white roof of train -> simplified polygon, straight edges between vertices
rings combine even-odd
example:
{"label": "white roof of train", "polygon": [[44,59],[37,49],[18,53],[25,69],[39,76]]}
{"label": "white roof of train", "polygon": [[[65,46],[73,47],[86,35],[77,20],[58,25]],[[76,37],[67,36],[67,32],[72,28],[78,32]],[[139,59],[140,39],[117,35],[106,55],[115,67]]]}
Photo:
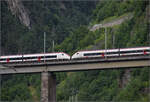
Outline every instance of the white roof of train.
{"label": "white roof of train", "polygon": [[[115,51],[113,52],[118,51],[120,50],[121,51],[136,50],[144,50],[142,49],[147,50],[149,49],[150,51],[150,47],[136,47],[134,48],[127,48],[113,49],[107,49],[107,53],[108,52],[110,52]],[[105,52],[106,50],[104,49],[102,50],[87,50],[83,51],[85,50],[81,51],[76,52],[76,53],[80,52],[80,53],[84,52],[84,53],[88,52],[86,53],[91,53],[95,52],[93,53],[98,52]]]}
{"label": "white roof of train", "polygon": [[46,55],[44,56],[51,55],[56,55],[62,53],[60,54],[65,54],[69,56],[69,55],[63,52],[56,52],[54,53],[45,53],[44,55],[44,53],[30,54],[16,55],[10,55],[4,56],[0,56],[0,58],[8,58],[9,57],[10,58],[21,57],[24,56],[22,57],[27,57],[34,56],[32,57],[37,56],[42,56]]}

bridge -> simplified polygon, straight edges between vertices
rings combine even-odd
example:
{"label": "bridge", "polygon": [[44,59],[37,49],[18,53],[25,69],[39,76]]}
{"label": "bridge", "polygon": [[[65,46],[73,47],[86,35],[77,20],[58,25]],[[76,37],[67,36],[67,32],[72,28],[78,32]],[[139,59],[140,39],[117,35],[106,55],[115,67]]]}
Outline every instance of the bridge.
{"label": "bridge", "polygon": [[42,63],[33,62],[35,63],[18,63],[6,64],[2,64],[0,67],[0,74],[2,75],[7,74],[26,73],[41,73],[41,102],[56,102],[56,78],[53,72],[57,72],[72,71],[91,70],[109,69],[128,68],[133,68],[150,66],[150,56],[146,55],[142,55],[144,56],[125,56],[121,57],[103,58],[95,59],[81,60],[77,60],[59,61],[54,61]]}
{"label": "bridge", "polygon": [[97,59],[81,60],[77,60],[59,61],[54,61],[42,63],[37,62],[31,63],[24,63],[6,64],[2,64],[3,67],[0,68],[0,74],[5,74],[22,73],[31,73],[44,72],[48,71],[52,72],[56,72],[73,71],[90,70],[103,69],[126,68],[130,68],[130,67],[134,68],[139,67],[150,66],[149,59],[150,61],[150,56],[144,55],[146,56],[137,56],[119,57],[105,58]]}

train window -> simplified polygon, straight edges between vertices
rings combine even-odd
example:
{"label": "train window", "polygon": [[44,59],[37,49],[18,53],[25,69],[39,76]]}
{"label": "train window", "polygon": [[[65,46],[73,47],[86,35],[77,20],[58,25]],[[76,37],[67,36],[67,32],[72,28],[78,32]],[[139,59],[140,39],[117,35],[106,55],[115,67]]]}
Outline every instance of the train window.
{"label": "train window", "polygon": [[[103,53],[85,53],[84,56],[92,56],[101,55],[105,53],[105,52]],[[118,52],[106,52],[108,54],[118,54]],[[122,51],[119,53],[130,53],[128,52]]]}
{"label": "train window", "polygon": [[[19,60],[23,58],[21,57],[17,58],[9,58],[11,60]],[[3,58],[1,59],[0,60],[1,61],[3,61],[7,59],[8,58]]]}
{"label": "train window", "polygon": [[77,55],[79,54],[78,52]]}
{"label": "train window", "polygon": [[101,55],[103,53],[85,53],[84,56],[90,56]]}
{"label": "train window", "polygon": [[[143,50],[136,50],[132,51],[120,51],[120,53],[134,53],[143,52]],[[144,50],[147,51],[149,50]]]}
{"label": "train window", "polygon": [[35,59],[39,56],[35,57],[25,57],[22,59]]}
{"label": "train window", "polygon": [[0,60],[1,61],[7,60],[2,58]]}
{"label": "train window", "polygon": [[57,58],[57,55],[52,55],[50,56],[45,56],[45,58]]}
{"label": "train window", "polygon": [[17,58],[9,58],[12,60],[19,60],[23,58],[21,57]]}
{"label": "train window", "polygon": [[[58,56],[54,55],[50,55],[52,56],[40,56],[42,58],[56,58]],[[37,59],[39,56],[35,56],[37,57],[24,57],[24,59]]]}
{"label": "train window", "polygon": [[65,55],[63,54],[62,54],[63,56]]}

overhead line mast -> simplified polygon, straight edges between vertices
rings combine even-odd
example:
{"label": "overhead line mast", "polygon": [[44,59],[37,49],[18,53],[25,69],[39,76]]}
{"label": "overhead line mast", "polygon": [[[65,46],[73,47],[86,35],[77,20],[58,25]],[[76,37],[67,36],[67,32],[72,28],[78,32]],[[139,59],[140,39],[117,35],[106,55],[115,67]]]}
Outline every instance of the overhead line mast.
{"label": "overhead line mast", "polygon": [[45,58],[46,46],[46,33],[44,31],[44,64],[45,62]]}

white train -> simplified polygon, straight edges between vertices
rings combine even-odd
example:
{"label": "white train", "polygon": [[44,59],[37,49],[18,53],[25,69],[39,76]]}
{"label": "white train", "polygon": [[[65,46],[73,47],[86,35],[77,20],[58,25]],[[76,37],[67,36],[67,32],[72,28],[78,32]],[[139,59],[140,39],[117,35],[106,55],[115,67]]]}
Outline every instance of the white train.
{"label": "white train", "polygon": [[18,55],[4,56],[0,56],[0,63],[9,63],[13,62],[11,63],[20,62],[33,62],[38,61],[36,62],[41,62],[45,60],[45,61],[60,60],[70,60],[70,56],[67,54],[63,52],[59,52],[57,53],[52,53],[38,54],[32,54]]}
{"label": "white train", "polygon": [[74,54],[73,55],[71,59],[81,59],[94,58],[98,58],[111,57],[126,56],[133,56],[142,55],[146,55],[150,54],[150,47],[138,47],[136,48],[128,48],[114,49],[101,50],[89,51],[79,51]]}
{"label": "white train", "polygon": [[43,62],[45,59],[45,61],[49,61],[58,60],[56,61],[62,60],[66,60],[83,59],[100,58],[109,57],[107,58],[112,57],[129,56],[147,55],[149,55],[150,53],[150,47],[138,47],[136,48],[129,48],[113,49],[103,50],[87,51],[79,51],[72,55],[72,57],[71,57],[67,54],[63,52],[54,53],[38,54],[30,54],[20,55],[4,56],[0,56],[0,63],[10,63],[27,62]]}

